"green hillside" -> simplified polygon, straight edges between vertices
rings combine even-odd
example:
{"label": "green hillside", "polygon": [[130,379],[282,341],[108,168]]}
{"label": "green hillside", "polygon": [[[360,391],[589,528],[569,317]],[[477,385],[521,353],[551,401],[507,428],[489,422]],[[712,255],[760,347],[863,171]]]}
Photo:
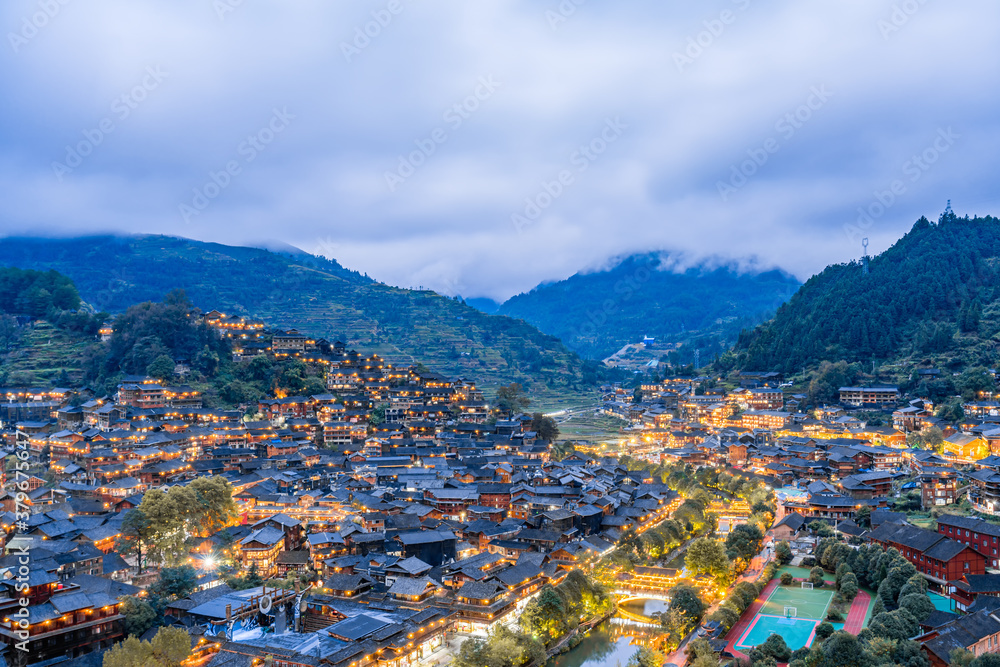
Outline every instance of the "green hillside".
{"label": "green hillside", "polygon": [[579,388],[597,381],[597,365],[583,362],[557,339],[513,318],[486,315],[459,301],[427,291],[410,291],[381,284],[328,260],[297,251],[278,253],[255,248],[235,247],[162,236],[95,236],[69,239],[12,238],[0,240],[0,265],[37,269],[54,269],[72,278],[84,300],[96,308],[115,313],[141,301],[159,301],[170,289],[183,288],[193,303],[204,310],[216,308],[228,313],[258,316],[274,327],[295,327],[310,334],[344,342],[399,363],[420,363],[445,374],[470,377],[487,385],[519,381],[540,397],[545,390]]}
{"label": "green hillside", "polygon": [[735,367],[747,370],[780,370],[792,373],[825,361],[870,362],[896,362],[903,373],[910,366],[937,366],[955,371],[970,366],[992,366],[997,363],[1000,338],[1000,221],[993,217],[959,218],[948,210],[935,225],[922,216],[905,236],[887,250],[870,260],[870,274],[865,275],[859,262],[830,266],[806,282],[769,322],[741,334],[736,346],[722,361],[723,368]]}
{"label": "green hillside", "polygon": [[[499,313],[522,319],[561,339],[572,349],[589,358],[605,358],[622,348],[625,344],[637,342],[647,335],[664,342],[683,342],[702,338],[698,345],[705,360],[732,344],[741,330],[766,320],[793,294],[799,283],[795,278],[776,270],[755,274],[741,273],[730,265],[714,268],[698,266],[679,273],[671,270],[657,253],[628,256],[611,269],[589,273],[579,273],[565,280],[540,286],[530,292],[513,297],[500,306]],[[682,354],[676,361],[688,364],[691,360]]]}

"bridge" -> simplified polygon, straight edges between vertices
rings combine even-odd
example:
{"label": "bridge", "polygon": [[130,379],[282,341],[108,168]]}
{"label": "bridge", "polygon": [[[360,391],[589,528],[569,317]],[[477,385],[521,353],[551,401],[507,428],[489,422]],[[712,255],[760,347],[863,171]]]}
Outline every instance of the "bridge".
{"label": "bridge", "polygon": [[627,589],[619,588],[611,591],[611,594],[619,598],[618,602],[623,602],[640,599],[653,599],[669,603],[669,599],[665,591],[656,590],[634,589]]}

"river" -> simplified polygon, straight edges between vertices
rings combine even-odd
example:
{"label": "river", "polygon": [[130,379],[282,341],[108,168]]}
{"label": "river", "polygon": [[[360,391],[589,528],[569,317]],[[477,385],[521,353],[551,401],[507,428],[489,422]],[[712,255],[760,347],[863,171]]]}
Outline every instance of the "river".
{"label": "river", "polygon": [[581,643],[566,653],[556,656],[548,662],[546,667],[624,667],[643,641],[656,629],[649,624],[638,622],[638,618],[648,617],[655,612],[667,611],[666,603],[658,600],[634,600],[621,604],[618,614],[591,630]]}

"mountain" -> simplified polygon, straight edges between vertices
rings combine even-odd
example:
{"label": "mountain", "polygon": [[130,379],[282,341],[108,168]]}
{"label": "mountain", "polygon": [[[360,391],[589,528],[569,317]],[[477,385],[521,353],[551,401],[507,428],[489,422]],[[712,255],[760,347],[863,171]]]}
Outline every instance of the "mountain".
{"label": "mountain", "polygon": [[827,361],[865,362],[893,360],[944,366],[954,369],[972,364],[991,365],[998,361],[997,345],[993,338],[1000,330],[1000,219],[992,217],[959,218],[948,209],[935,225],[922,216],[907,234],[880,255],[870,259],[867,276],[859,262],[832,265],[808,280],[788,303],[779,308],[773,320],[744,333],[725,362],[746,370],[780,370],[792,372]]}
{"label": "mountain", "polygon": [[700,337],[714,339],[715,350],[720,351],[733,342],[741,329],[763,321],[793,294],[799,283],[795,278],[777,270],[754,274],[741,272],[733,265],[711,266],[705,264],[680,271],[673,270],[671,257],[650,253],[626,257],[609,269],[574,275],[566,280],[542,285],[527,293],[514,296],[500,306],[499,313],[524,320],[561,339],[572,349],[589,358],[606,358],[627,344],[641,341],[644,336],[653,336],[660,342],[683,342]]}
{"label": "mountain", "polygon": [[428,291],[411,291],[381,284],[328,260],[283,246],[280,251],[207,243],[173,237],[145,235],[141,236],[96,236],[73,238],[5,238],[0,241],[0,265],[31,269],[54,269],[72,279],[84,300],[97,309],[117,313],[134,303],[159,300],[172,289],[182,288],[197,307],[260,317],[273,327],[297,328],[304,333],[342,341],[397,363],[422,363],[433,370],[453,376],[465,376],[488,385],[518,381],[539,392],[556,387],[571,387],[596,382],[597,366],[583,362],[554,337],[514,318],[487,315],[459,301]]}

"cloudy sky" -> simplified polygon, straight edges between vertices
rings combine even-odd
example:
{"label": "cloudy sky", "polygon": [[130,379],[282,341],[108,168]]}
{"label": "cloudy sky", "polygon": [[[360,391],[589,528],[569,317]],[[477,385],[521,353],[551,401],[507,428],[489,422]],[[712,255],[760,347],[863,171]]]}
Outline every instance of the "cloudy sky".
{"label": "cloudy sky", "polygon": [[163,233],[236,244],[282,241],[327,256],[389,283],[499,299],[633,251],[670,250],[692,260],[711,255],[783,268],[804,279],[827,264],[858,256],[863,235],[876,253],[889,245],[921,215],[938,216],[949,198],[958,214],[1000,214],[1000,92],[1000,4],[990,0],[843,0],[802,3],[722,0],[695,3],[575,0],[375,1],[269,0],[6,0],[0,8],[4,39],[0,64],[5,102],[0,109],[1,232],[9,234],[114,231]]}

